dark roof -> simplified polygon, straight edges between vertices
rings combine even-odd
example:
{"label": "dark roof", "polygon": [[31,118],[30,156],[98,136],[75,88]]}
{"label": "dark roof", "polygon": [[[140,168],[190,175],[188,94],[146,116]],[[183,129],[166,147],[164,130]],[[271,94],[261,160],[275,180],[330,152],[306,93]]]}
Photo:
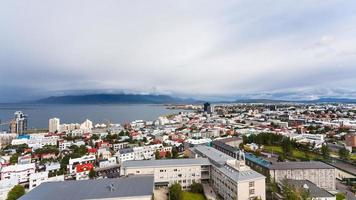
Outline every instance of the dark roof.
{"label": "dark roof", "polygon": [[145,196],[152,195],[153,191],[154,183],[154,176],[129,176],[131,177],[115,178],[111,179],[107,178],[106,179],[88,180],[72,181],[50,182],[43,183],[31,191],[20,198],[20,200],[49,200],[70,200],[93,199],[115,198],[122,197],[132,197]]}
{"label": "dark roof", "polygon": [[296,169],[334,169],[334,167],[325,163],[318,161],[308,161],[304,162],[275,162],[268,168],[275,170],[279,170]]}
{"label": "dark roof", "polygon": [[234,153],[239,149],[227,144],[220,140],[214,140],[212,143],[212,144],[220,147],[226,150],[227,151]]}
{"label": "dark roof", "polygon": [[[286,180],[289,185],[299,188],[303,188],[303,189],[307,190],[311,197],[324,197],[322,198],[330,197],[334,197],[334,195],[333,195],[324,189],[320,188],[313,183],[308,180],[293,180],[289,179],[287,180]],[[306,186],[308,187],[305,187]]]}
{"label": "dark roof", "polygon": [[123,149],[119,149],[118,151],[120,154],[133,153],[133,151],[134,153],[133,148],[127,148]]}

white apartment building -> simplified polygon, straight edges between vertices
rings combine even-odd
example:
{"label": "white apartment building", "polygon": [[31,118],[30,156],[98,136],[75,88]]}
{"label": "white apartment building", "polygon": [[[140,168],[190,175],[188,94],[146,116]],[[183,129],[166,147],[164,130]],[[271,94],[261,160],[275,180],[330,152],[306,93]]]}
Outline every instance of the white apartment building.
{"label": "white apartment building", "polygon": [[27,143],[30,148],[35,149],[43,148],[45,145],[49,145],[56,146],[59,138],[58,136],[45,136],[47,137],[34,138],[30,138]]}
{"label": "white apartment building", "polygon": [[15,177],[17,178],[19,183],[24,183],[29,181],[29,178],[30,174],[34,173],[36,168],[35,165],[35,163],[31,163],[27,164],[23,164],[19,165],[20,164],[6,166],[1,168],[0,172],[1,174],[1,180],[10,179],[13,177]]}
{"label": "white apartment building", "polygon": [[45,165],[45,168],[47,172],[54,172],[59,170],[60,168],[60,163],[58,162],[52,162],[50,163]]}
{"label": "white apartment building", "polygon": [[123,143],[119,143],[113,144],[113,149],[114,151],[118,151],[119,149],[123,149],[128,147],[128,142],[121,142]]}
{"label": "white apartment building", "polygon": [[99,161],[99,168],[105,168],[110,167],[117,166],[117,162],[116,157],[112,157],[104,160]]}
{"label": "white apartment building", "polygon": [[27,144],[30,148],[36,149],[41,148],[46,145],[57,145],[57,142],[59,138],[58,136],[46,136],[46,133],[41,133],[43,134],[32,134],[31,133],[30,138],[23,138],[13,139],[11,142],[12,146],[13,145]]}
{"label": "white apartment building", "polygon": [[92,120],[91,122],[89,119],[87,119],[80,125],[80,129],[85,130],[90,130],[94,127],[93,126]]}
{"label": "white apartment building", "polygon": [[64,175],[51,177],[49,179],[48,175],[48,171],[44,171],[46,172],[40,172],[31,174],[29,178],[29,190],[31,190],[43,183],[46,182],[63,181],[64,181]]}
{"label": "white apartment building", "polygon": [[145,175],[154,174],[154,182],[156,187],[167,187],[177,182],[181,184],[184,189],[193,183],[193,181],[197,182],[201,182],[202,178],[205,172],[205,178],[209,178],[209,170],[210,162],[205,158],[200,158],[196,159],[174,159],[152,160],[128,161],[123,163],[120,171],[121,175],[125,176],[130,175]]}
{"label": "white apartment building", "polygon": [[60,119],[58,118],[52,118],[50,119],[49,120],[49,132],[51,133],[55,133],[55,132],[60,130]]}
{"label": "white apartment building", "polygon": [[58,147],[60,151],[62,151],[69,148],[70,146],[75,145],[79,147],[79,146],[84,145],[85,145],[85,142],[81,140],[79,141],[74,142],[70,141],[66,141],[63,140],[59,141],[58,146]]}
{"label": "white apartment building", "polygon": [[0,132],[0,149],[1,149],[10,144],[11,144],[12,140],[16,138],[17,134],[12,133]]}
{"label": "white apartment building", "polygon": [[150,159],[154,158],[154,154],[156,150],[163,151],[171,151],[173,147],[167,146],[166,147],[161,144],[156,144],[154,145],[145,146],[139,147],[135,147],[131,148],[121,149],[118,150],[115,155],[117,158],[119,163],[121,163],[128,160],[143,160]]}

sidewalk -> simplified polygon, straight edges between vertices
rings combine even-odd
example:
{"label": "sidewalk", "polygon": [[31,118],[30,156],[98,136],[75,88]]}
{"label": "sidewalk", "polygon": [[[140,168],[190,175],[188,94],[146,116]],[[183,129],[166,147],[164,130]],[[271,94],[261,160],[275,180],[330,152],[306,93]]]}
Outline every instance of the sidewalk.
{"label": "sidewalk", "polygon": [[216,195],[214,191],[209,184],[203,184],[204,191],[205,197],[206,195],[207,200],[216,200]]}

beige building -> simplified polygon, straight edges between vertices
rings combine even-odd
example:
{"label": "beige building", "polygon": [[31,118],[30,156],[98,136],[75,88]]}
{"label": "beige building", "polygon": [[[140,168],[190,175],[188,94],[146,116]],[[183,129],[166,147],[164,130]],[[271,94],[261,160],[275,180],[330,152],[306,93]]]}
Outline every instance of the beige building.
{"label": "beige building", "polygon": [[154,160],[126,161],[122,163],[121,174],[122,176],[133,175],[145,175],[154,174],[155,187],[167,187],[177,182],[181,184],[184,189],[193,183],[193,181],[198,182],[209,179],[209,171],[210,163],[208,159],[204,158],[200,158],[198,159],[176,159]]}
{"label": "beige building", "polygon": [[263,200],[267,199],[266,198],[265,193],[265,176],[264,176],[249,168],[245,163],[244,153],[239,151],[237,158],[231,157],[213,148],[205,146],[198,146],[191,149],[192,156],[197,157],[204,157],[208,158],[211,163],[210,173],[210,183],[215,192],[223,199],[230,200],[248,200],[253,199],[257,197]]}
{"label": "beige building", "polygon": [[223,199],[230,200],[250,200],[257,197],[265,200],[265,176],[262,175],[252,170],[245,164],[244,153],[240,151],[238,158],[231,157],[213,148],[201,145],[190,149],[192,158],[188,159],[176,159],[154,160],[126,161],[122,163],[121,175],[125,176],[132,175],[143,175],[154,174],[154,179],[155,187],[167,187],[174,183],[180,183],[184,189],[188,188],[193,182],[209,183],[217,194]]}
{"label": "beige building", "polygon": [[273,177],[277,183],[284,179],[303,180],[308,180],[313,183],[317,186],[324,189],[329,190],[335,190],[335,175],[336,173],[335,168],[329,165],[322,162],[313,161],[309,162],[277,162],[270,166],[270,175],[272,179]]}

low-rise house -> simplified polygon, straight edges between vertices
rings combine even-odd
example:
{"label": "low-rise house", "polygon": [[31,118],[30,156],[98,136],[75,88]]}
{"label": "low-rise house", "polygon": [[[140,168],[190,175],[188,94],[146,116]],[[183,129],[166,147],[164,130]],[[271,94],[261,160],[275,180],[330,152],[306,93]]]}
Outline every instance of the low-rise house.
{"label": "low-rise house", "polygon": [[75,159],[70,158],[69,160],[69,164],[67,166],[68,169],[70,174],[72,174],[76,172],[76,165],[81,164],[93,163],[97,160],[96,159],[95,155],[86,155],[84,156],[83,156],[79,158],[73,158]]}
{"label": "low-rise house", "polygon": [[48,175],[48,171],[44,171],[46,172],[40,172],[31,174],[29,178],[29,190],[31,190],[35,188],[41,184],[45,182],[58,181],[64,181],[64,175],[58,176],[49,177]]}
{"label": "low-rise house", "polygon": [[76,169],[75,174],[76,172],[75,176],[76,174],[76,180],[84,180],[89,179],[89,174],[90,170],[94,169],[94,167],[93,163],[87,163],[83,164],[80,164],[76,165]]}
{"label": "low-rise house", "polygon": [[110,158],[102,160],[99,161],[99,168],[105,168],[110,167],[117,166],[117,162],[116,157],[110,157]]}
{"label": "low-rise house", "polygon": [[295,180],[287,179],[286,182],[288,185],[305,192],[310,196],[312,200],[336,200],[336,196],[328,192],[328,191],[317,186],[313,183],[308,180]]}
{"label": "low-rise house", "polygon": [[0,172],[1,174],[1,180],[10,179],[11,177],[15,177],[18,179],[18,183],[25,183],[29,181],[29,175],[35,172],[36,166],[35,168],[35,163],[30,163],[28,164],[19,164],[6,166],[1,168]]}

